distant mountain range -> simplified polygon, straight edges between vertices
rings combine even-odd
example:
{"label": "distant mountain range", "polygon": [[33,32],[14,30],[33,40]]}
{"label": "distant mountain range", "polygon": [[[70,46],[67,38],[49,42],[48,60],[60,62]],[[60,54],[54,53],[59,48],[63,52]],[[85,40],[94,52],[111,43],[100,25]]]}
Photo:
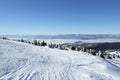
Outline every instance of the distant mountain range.
{"label": "distant mountain range", "polygon": [[4,37],[3,36],[10,38],[19,38],[32,39],[79,39],[84,40],[97,39],[120,39],[120,34],[69,34],[65,35],[21,35],[23,36],[19,35],[0,35],[0,37]]}

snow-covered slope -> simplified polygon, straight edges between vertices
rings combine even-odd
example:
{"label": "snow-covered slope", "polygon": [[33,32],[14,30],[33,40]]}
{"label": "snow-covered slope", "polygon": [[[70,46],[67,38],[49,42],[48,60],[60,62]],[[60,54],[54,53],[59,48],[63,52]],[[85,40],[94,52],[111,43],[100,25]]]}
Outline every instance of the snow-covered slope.
{"label": "snow-covered slope", "polygon": [[[101,58],[93,56],[83,52],[70,51],[66,51],[55,49],[50,49],[46,47],[40,47],[18,42],[4,40],[0,40],[0,80],[120,80],[120,62],[116,62],[117,64],[118,65],[113,64],[114,61],[105,60]],[[120,61],[119,59],[118,61]]]}

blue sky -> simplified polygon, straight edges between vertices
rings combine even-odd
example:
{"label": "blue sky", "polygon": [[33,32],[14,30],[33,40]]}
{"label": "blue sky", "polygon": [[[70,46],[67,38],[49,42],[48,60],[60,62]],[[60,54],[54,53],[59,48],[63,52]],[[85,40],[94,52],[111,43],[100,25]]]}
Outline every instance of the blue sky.
{"label": "blue sky", "polygon": [[0,34],[12,34],[27,35],[46,34],[52,35],[57,34],[120,34],[120,0],[0,0]]}

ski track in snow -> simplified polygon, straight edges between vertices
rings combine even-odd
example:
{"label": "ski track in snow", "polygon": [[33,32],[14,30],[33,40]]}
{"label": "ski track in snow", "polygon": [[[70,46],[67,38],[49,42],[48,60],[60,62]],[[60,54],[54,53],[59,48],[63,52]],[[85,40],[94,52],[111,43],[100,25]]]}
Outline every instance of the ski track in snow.
{"label": "ski track in snow", "polygon": [[18,42],[4,40],[0,40],[0,80],[120,80],[120,75],[119,77],[120,71],[120,60],[105,60],[99,57],[96,57],[91,55],[84,52],[69,51],[65,51],[57,49],[50,49],[47,47],[41,47],[27,44]]}

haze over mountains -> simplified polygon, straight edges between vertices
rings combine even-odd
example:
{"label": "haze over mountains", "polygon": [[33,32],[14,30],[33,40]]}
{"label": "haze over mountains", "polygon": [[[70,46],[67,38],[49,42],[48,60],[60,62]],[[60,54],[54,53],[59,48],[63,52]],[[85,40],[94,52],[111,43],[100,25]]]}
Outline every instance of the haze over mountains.
{"label": "haze over mountains", "polygon": [[67,34],[63,35],[0,35],[2,38],[4,36],[10,38],[20,38],[33,39],[80,39],[84,40],[97,39],[120,39],[120,34]]}

